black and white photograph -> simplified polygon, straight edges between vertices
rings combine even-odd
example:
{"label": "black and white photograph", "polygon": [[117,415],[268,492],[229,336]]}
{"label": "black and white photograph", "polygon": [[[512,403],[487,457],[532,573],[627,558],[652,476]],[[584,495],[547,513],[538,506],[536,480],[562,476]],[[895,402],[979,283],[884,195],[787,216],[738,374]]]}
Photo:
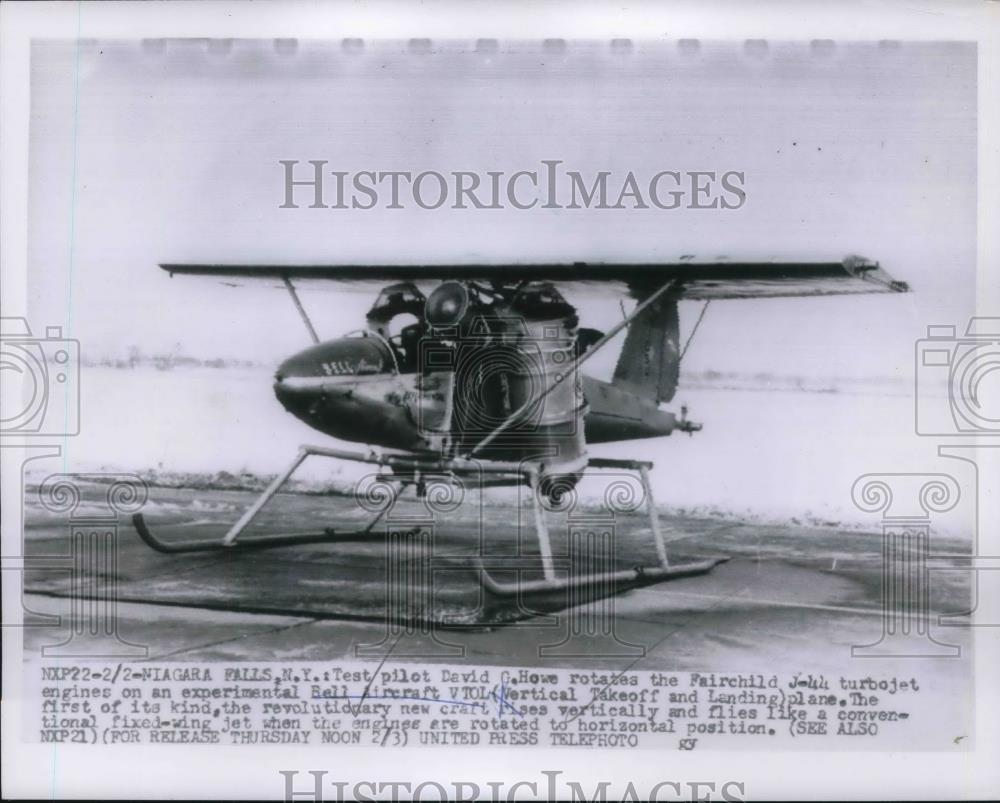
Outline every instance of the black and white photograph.
{"label": "black and white photograph", "polygon": [[[997,791],[991,676],[1000,625],[999,520],[994,506],[1000,441],[1000,308],[995,301],[996,245],[983,197],[996,199],[995,135],[982,139],[995,108],[997,11],[987,3],[924,4],[949,21],[940,35],[893,3],[885,16],[845,36],[817,3],[800,33],[768,5],[773,34],[742,16],[714,27],[654,7],[563,26],[570,5],[547,5],[532,25],[525,7],[485,4],[483,19],[434,3],[420,24],[406,12],[380,30],[375,7],[297,6],[285,25],[274,6],[162,4],[55,4],[52,29],[10,11],[5,71],[2,376],[5,796],[321,799],[535,799],[986,798]],[[154,765],[141,782],[99,767]],[[166,770],[172,755],[193,757],[184,778]]]}

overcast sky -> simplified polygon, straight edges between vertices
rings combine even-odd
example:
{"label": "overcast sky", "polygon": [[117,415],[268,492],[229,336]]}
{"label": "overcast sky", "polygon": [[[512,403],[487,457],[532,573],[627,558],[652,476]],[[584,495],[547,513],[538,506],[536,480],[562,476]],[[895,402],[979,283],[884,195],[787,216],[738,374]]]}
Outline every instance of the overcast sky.
{"label": "overcast sky", "polygon": [[[228,288],[210,280],[167,278],[158,262],[375,262],[673,260],[681,255],[837,259],[855,253],[869,256],[915,288],[912,296],[719,302],[710,309],[685,367],[815,374],[906,374],[912,367],[912,344],[929,323],[963,323],[973,310],[976,188],[975,46],[944,43],[848,44],[771,43],[750,53],[742,43],[703,43],[695,53],[667,41],[620,52],[604,42],[546,49],[541,42],[500,43],[497,53],[476,53],[474,42],[437,43],[428,54],[409,54],[406,43],[366,43],[360,53],[337,42],[276,46],[272,41],[190,42],[36,42],[32,54],[29,257],[32,320],[64,325],[89,357],[122,353],[133,343],[149,353],[178,347],[197,357],[230,356],[269,362],[309,343],[286,294],[269,288]],[[390,210],[278,209],[284,198],[280,159],[324,159],[335,170],[513,171],[539,169],[541,159],[561,159],[566,169],[651,175],[662,170],[742,170],[748,199],[740,210]],[[370,297],[303,287],[303,299],[323,337],[360,327]],[[578,300],[586,324],[605,328],[621,317],[615,298]],[[687,303],[681,312],[688,327],[699,309]]]}

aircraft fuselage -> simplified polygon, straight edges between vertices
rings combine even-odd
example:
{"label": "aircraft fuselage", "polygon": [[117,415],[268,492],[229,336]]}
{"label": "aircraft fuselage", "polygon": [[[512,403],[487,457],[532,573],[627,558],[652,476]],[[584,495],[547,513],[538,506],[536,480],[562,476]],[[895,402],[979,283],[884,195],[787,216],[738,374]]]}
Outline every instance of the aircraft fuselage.
{"label": "aircraft fuselage", "polygon": [[[446,455],[474,447],[518,408],[518,398],[504,400],[504,388],[512,383],[506,375],[517,373],[517,364],[506,358],[488,360],[484,376],[465,387],[455,388],[456,370],[445,363],[439,371],[425,365],[422,370],[400,371],[394,350],[379,338],[368,336],[334,339],[305,350],[284,361],[276,372],[274,390],[284,408],[316,430],[339,439],[399,450]],[[483,456],[501,460],[543,459],[568,471],[586,457],[586,444],[666,436],[679,426],[673,413],[660,410],[656,403],[601,380],[581,375],[575,383],[566,380],[568,395],[556,400],[550,395],[540,400],[524,422],[497,439]],[[466,411],[460,429],[455,420],[461,413],[455,397],[472,396],[475,416]],[[573,406],[568,421],[565,413],[567,402]]]}

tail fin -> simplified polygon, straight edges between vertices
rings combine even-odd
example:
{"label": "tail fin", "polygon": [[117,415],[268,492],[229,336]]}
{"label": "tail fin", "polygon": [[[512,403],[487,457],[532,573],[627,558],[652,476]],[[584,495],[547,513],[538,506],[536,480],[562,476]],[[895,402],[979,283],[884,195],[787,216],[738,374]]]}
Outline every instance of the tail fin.
{"label": "tail fin", "polygon": [[639,396],[654,399],[657,403],[672,400],[677,388],[680,362],[678,305],[676,299],[663,296],[644,310],[630,323],[624,345],[614,372],[614,384]]}

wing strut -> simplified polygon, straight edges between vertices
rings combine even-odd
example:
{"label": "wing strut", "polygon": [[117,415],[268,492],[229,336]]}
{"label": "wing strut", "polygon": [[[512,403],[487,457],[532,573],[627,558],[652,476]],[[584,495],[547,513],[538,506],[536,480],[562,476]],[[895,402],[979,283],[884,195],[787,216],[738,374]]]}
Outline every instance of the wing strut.
{"label": "wing strut", "polygon": [[602,348],[633,320],[662,295],[675,286],[675,281],[669,281],[637,305],[630,314],[612,328],[572,364],[565,373],[558,375],[555,381],[544,390],[534,399],[528,401],[512,414],[477,444],[464,457],[468,459],[486,447],[511,426],[532,407],[546,397],[567,378],[575,376],[581,365]]}
{"label": "wing strut", "polygon": [[305,310],[289,277],[285,274],[282,278],[285,285],[301,318],[309,333],[314,344],[319,344],[320,340]]}
{"label": "wing strut", "polygon": [[708,307],[711,303],[711,299],[706,300],[697,320],[678,358],[678,364],[682,361],[688,349],[691,344],[696,333],[704,317]]}

